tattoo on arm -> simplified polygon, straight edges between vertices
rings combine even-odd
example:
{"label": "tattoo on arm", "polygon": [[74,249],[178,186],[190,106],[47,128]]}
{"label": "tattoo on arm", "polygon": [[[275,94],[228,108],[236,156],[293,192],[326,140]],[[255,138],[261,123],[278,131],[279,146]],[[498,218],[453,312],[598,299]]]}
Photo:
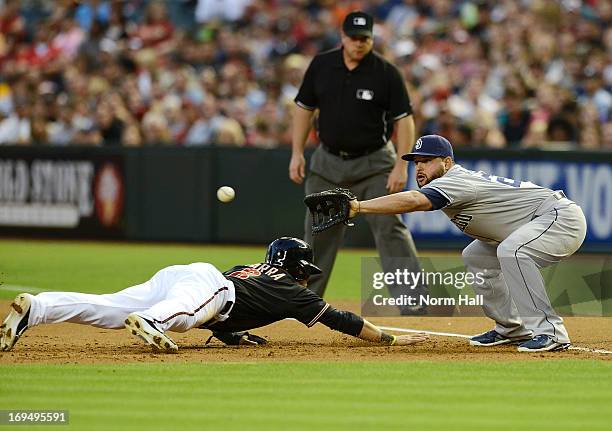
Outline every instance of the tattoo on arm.
{"label": "tattoo on arm", "polygon": [[381,332],[381,343],[388,345],[392,345],[395,343],[396,337],[392,335],[388,334],[384,333],[386,332]]}

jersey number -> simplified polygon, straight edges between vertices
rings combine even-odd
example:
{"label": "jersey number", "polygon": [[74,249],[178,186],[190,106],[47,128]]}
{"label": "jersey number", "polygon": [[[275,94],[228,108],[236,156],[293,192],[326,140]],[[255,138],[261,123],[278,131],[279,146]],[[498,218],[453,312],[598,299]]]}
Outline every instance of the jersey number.
{"label": "jersey number", "polygon": [[477,174],[481,177],[488,180],[492,182],[496,182],[513,187],[519,188],[522,182],[514,179],[497,176],[488,174],[480,170]]}
{"label": "jersey number", "polygon": [[229,277],[234,277],[245,280],[252,276],[259,276],[263,273],[262,272],[256,269],[252,268],[245,268],[243,269],[229,274]]}
{"label": "jersey number", "polygon": [[455,224],[461,231],[465,231],[465,230],[473,218],[473,216],[465,214],[456,214],[451,220],[451,222]]}

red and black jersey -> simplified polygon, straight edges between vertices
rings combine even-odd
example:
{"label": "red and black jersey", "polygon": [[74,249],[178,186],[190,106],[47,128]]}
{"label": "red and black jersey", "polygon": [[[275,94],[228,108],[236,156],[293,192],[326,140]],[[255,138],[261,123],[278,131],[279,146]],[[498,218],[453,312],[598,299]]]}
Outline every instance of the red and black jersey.
{"label": "red and black jersey", "polygon": [[287,318],[294,318],[309,327],[315,324],[327,311],[334,312],[333,308],[320,297],[308,289],[300,285],[286,272],[282,268],[263,263],[249,265],[241,265],[224,272],[224,276],[234,283],[235,291],[235,303],[227,320],[214,323],[204,327],[215,331],[234,332],[260,327]]}

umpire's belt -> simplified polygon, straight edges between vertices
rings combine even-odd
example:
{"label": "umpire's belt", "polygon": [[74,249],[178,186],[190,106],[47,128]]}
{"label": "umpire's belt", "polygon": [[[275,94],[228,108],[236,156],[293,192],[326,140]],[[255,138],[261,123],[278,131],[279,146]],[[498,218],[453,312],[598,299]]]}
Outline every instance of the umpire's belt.
{"label": "umpire's belt", "polygon": [[381,149],[385,145],[379,145],[381,146],[367,148],[359,151],[353,152],[349,152],[328,147],[325,144],[321,143],[322,148],[327,152],[343,159],[344,160],[349,160],[358,158],[375,152]]}

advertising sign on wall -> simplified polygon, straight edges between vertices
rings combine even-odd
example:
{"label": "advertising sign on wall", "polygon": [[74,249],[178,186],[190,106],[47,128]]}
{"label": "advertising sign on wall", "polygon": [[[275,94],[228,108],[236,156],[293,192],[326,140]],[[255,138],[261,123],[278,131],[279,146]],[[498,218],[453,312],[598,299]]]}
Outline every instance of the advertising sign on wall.
{"label": "advertising sign on wall", "polygon": [[26,229],[34,232],[38,230],[64,232],[71,235],[75,233],[96,236],[121,236],[123,230],[125,185],[123,161],[120,156],[97,155],[88,157],[63,155],[59,156],[25,156],[0,157],[0,229],[3,233],[20,232]]}

